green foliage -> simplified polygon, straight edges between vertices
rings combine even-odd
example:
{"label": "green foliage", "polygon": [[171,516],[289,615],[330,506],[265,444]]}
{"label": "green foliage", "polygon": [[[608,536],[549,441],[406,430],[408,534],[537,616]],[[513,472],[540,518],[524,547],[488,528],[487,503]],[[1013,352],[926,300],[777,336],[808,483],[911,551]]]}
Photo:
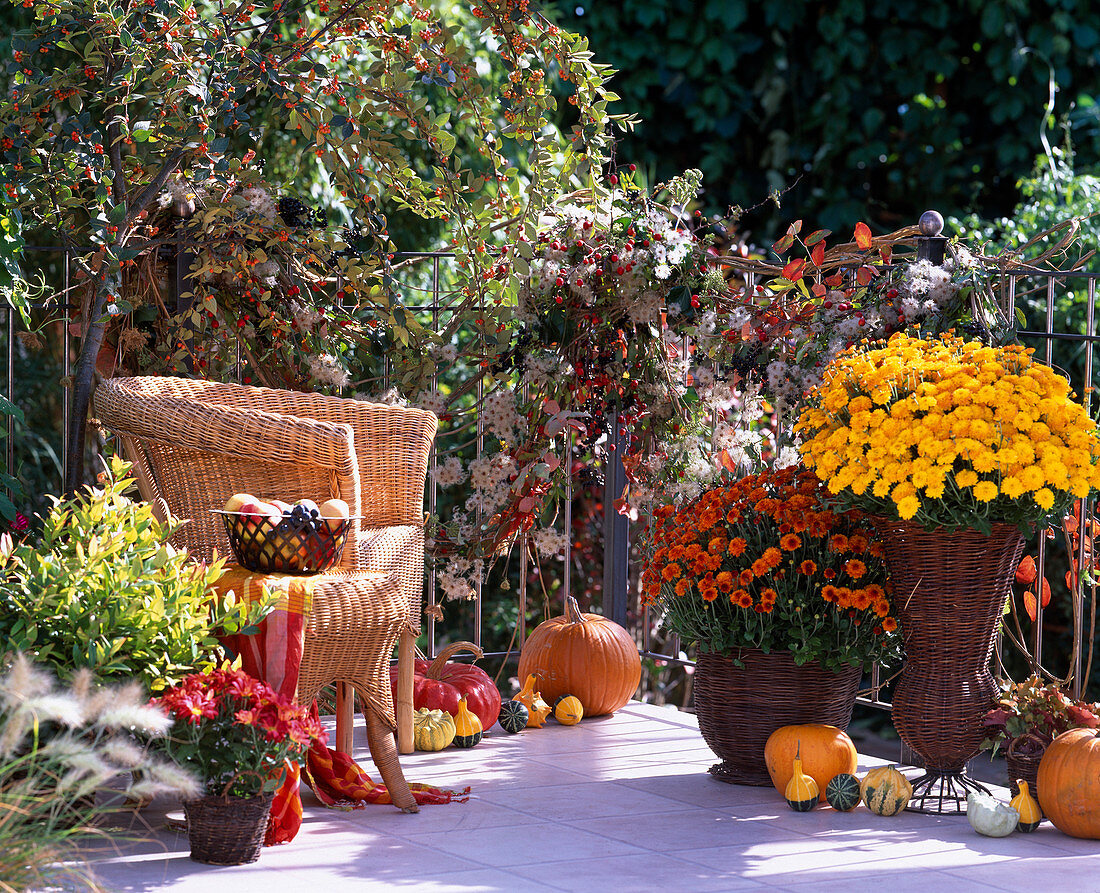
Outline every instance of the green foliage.
{"label": "green foliage", "polygon": [[[414,366],[402,379],[407,391],[417,388],[426,333],[388,287],[392,247],[385,209],[427,220],[455,252],[458,325],[477,319],[482,334],[501,324],[505,300],[523,278],[506,259],[510,245],[532,235],[542,211],[557,194],[591,180],[607,160],[610,127],[628,123],[610,112],[605,67],[592,63],[586,41],[528,13],[526,0],[487,0],[457,14],[385,0],[359,0],[290,9],[281,4],[199,4],[176,0],[109,8],[91,0],[61,0],[35,9],[34,26],[12,38],[11,100],[0,106],[0,170],[6,202],[53,242],[98,246],[92,256],[76,259],[83,337],[74,377],[70,455],[82,456],[88,404],[97,362],[132,351],[131,371],[195,369],[217,378],[238,371],[238,349],[261,383],[297,387],[340,386],[367,364],[375,328],[385,331],[395,364]],[[296,335],[295,305],[314,302],[334,272],[342,279],[338,299],[358,312],[329,336],[331,350]],[[275,196],[288,185],[332,201],[358,227],[344,231],[292,223],[276,209]],[[188,314],[170,320],[157,258],[180,239],[197,254]],[[568,142],[550,123],[559,98],[549,87],[555,75],[568,83],[577,116]],[[150,336],[136,325],[159,319],[157,351],[134,350]],[[265,170],[264,150],[290,147],[289,156]],[[301,186],[273,180],[303,171]],[[66,492],[76,490],[78,476],[70,470]],[[489,78],[481,80],[486,52]]]}
{"label": "green foliage", "polygon": [[[1096,266],[1095,252],[1100,252],[1100,176],[1088,170],[1078,171],[1074,152],[1068,144],[1038,158],[1031,174],[1018,182],[1021,199],[1010,215],[988,219],[972,213],[950,221],[962,238],[972,242],[988,242],[993,249],[1007,256],[1021,254],[1024,261],[1049,252],[1050,263],[1061,269],[1073,269],[1083,262],[1086,271]],[[1057,322],[1057,331],[1069,334],[1087,334],[1087,288],[1084,280],[1060,279],[1054,292],[1054,317]],[[1047,279],[1041,277],[1025,278],[1018,281],[1016,297],[1017,313],[1022,314],[1021,327],[1033,331],[1044,331],[1047,326]],[[1067,372],[1075,383],[1083,382],[1086,346],[1084,341],[1056,340],[1053,344],[1052,363]],[[1097,384],[1094,372],[1094,380],[1083,385]]]}
{"label": "green foliage", "polygon": [[148,504],[135,502],[124,494],[133,482],[123,477],[130,466],[115,458],[101,486],[69,500],[58,500],[45,519],[40,540],[17,544],[6,557],[0,601],[0,652],[22,651],[67,679],[79,668],[88,667],[102,680],[140,680],[149,690],[157,690],[199,667],[212,665],[220,658],[215,631],[238,631],[258,618],[258,611],[237,604],[231,595],[215,601],[208,590],[221,574],[222,562],[207,566],[196,565],[167,542],[175,527],[159,525]]}
{"label": "green foliage", "polygon": [[148,705],[144,690],[136,684],[110,689],[95,689],[86,670],[65,689],[19,654],[0,678],[0,886],[6,891],[58,889],[58,880],[78,878],[83,863],[73,843],[105,809],[95,806],[94,793],[122,772],[140,773],[141,781],[129,788],[131,796],[140,797],[169,792],[193,797],[199,789],[195,781],[177,767],[149,755],[131,739],[134,733],[152,737],[163,735],[170,724],[162,711]]}
{"label": "green foliage", "polygon": [[[701,167],[709,184],[708,205],[715,210],[764,203],[744,219],[747,226],[773,237],[790,217],[801,216],[838,231],[866,218],[888,231],[913,222],[930,205],[949,215],[977,209],[985,217],[1003,215],[1017,202],[1016,180],[1031,165],[1053,74],[1059,86],[1054,115],[1072,114],[1082,137],[1081,152],[1092,163],[1100,150],[1095,97],[1099,92],[1100,35],[1089,0],[1014,0],[1010,2],[905,0],[889,3],[848,0],[823,5],[805,0],[763,5],[744,0],[629,0],[557,3],[559,20],[587,35],[597,56],[621,71],[614,83],[627,108],[643,121],[625,140],[619,156],[655,170],[657,178],[687,167]],[[771,191],[788,189],[781,210],[765,200]]]}

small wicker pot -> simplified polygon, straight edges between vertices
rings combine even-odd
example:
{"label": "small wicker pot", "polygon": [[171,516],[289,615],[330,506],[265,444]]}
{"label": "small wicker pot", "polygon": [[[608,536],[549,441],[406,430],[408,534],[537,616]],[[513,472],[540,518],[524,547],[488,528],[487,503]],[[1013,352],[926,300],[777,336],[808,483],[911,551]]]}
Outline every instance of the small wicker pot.
{"label": "small wicker pot", "polygon": [[763,786],[772,784],[764,759],[764,750],[768,737],[778,728],[791,724],[826,723],[847,730],[862,674],[860,667],[846,668],[839,673],[828,671],[815,661],[798,667],[788,652],[765,653],[756,649],[742,649],[737,656],[745,665],[737,668],[729,657],[705,653],[699,655],[693,682],[695,704],[700,730],[708,746],[723,761],[708,770],[716,779],[729,783]]}
{"label": "small wicker pot", "polygon": [[1019,792],[1017,780],[1021,779],[1027,782],[1031,796],[1038,800],[1038,786],[1037,777],[1040,763],[1045,752],[1045,746],[1035,750],[1035,744],[1029,740],[1027,735],[1013,740],[1005,750],[1005,759],[1010,791],[1014,798]]}
{"label": "small wicker pot", "polygon": [[[928,774],[917,782],[911,808],[940,813],[965,812],[966,791],[983,788],[965,776],[966,763],[976,754],[986,733],[981,723],[999,691],[989,668],[996,631],[1025,542],[1016,526],[996,523],[988,536],[970,528],[959,531],[928,530],[909,522],[878,517],[873,519],[883,544],[902,627],[906,659],[893,698],[893,722],[903,742],[922,758]],[[926,787],[931,804],[921,803]]]}
{"label": "small wicker pot", "polygon": [[262,846],[275,793],[267,793],[252,798],[208,796],[183,802],[192,860],[213,865],[237,865],[258,861]]}

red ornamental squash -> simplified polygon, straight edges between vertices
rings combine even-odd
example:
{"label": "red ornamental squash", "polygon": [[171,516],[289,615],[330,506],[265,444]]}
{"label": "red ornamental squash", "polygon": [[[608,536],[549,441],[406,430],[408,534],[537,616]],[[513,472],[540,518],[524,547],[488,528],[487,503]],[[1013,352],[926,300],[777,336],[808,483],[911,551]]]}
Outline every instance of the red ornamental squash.
{"label": "red ornamental squash", "polygon": [[[501,706],[501,696],[491,677],[480,668],[470,664],[447,662],[454,654],[465,651],[475,654],[478,659],[483,655],[481,649],[471,642],[455,642],[443,649],[433,661],[419,660],[414,661],[413,702],[414,709],[426,708],[444,710],[453,717],[459,713],[459,701],[466,696],[468,709],[480,719],[483,729],[487,729],[497,722]],[[392,688],[396,701],[397,667],[393,666],[390,671]]]}
{"label": "red ornamental squash", "polygon": [[598,716],[612,713],[626,704],[637,689],[641,674],[641,663],[636,644],[627,631],[615,622],[596,614],[582,613],[575,599],[568,597],[564,615],[542,622],[522,646],[518,672],[519,679],[535,674],[544,700],[553,703],[562,695],[571,694],[581,700],[584,716]]}

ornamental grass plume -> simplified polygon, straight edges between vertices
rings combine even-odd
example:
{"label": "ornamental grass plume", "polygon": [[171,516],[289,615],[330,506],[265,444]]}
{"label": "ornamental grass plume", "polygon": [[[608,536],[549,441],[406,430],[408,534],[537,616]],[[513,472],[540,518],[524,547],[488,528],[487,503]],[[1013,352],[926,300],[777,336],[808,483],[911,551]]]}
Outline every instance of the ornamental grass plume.
{"label": "ornamental grass plume", "polygon": [[282,780],[282,770],[288,759],[303,763],[312,742],[326,740],[318,718],[275,691],[267,684],[227,665],[208,673],[192,674],[151,702],[166,711],[172,725],[162,743],[168,755],[201,778],[205,795],[253,797],[276,789]]}
{"label": "ornamental grass plume", "polygon": [[0,890],[56,889],[63,876],[69,890],[78,882],[97,890],[76,850],[76,836],[87,833],[94,818],[109,808],[95,803],[95,792],[124,772],[141,779],[126,791],[132,799],[168,792],[193,797],[199,788],[194,778],[174,765],[152,757],[134,736],[153,738],[163,735],[170,723],[161,711],[146,704],[146,695],[138,684],[109,688],[96,687],[88,669],[77,673],[68,689],[59,689],[53,677],[18,654],[0,678]]}
{"label": "ornamental grass plume", "polygon": [[827,504],[827,495],[815,475],[802,468],[790,467],[779,470],[769,469],[704,493],[699,499],[677,511],[670,506],[659,511],[653,554],[643,573],[644,603],[663,610],[665,627],[710,653],[730,655],[735,661],[741,648],[791,652],[798,665],[817,660],[828,669],[881,662],[897,655],[898,625],[888,586],[881,547],[850,513],[836,513]]}
{"label": "ornamental grass plume", "polygon": [[802,459],[846,506],[872,514],[912,521],[925,527],[974,528],[987,533],[994,522],[1012,523],[1025,530],[1032,524],[1067,513],[1074,499],[1085,497],[1100,485],[1100,437],[1095,423],[1073,399],[1068,382],[1049,367],[1032,361],[1032,350],[1016,345],[993,347],[947,335],[921,338],[898,332],[886,342],[859,346],[841,355],[828,366],[822,384],[813,392],[794,430],[802,437]]}

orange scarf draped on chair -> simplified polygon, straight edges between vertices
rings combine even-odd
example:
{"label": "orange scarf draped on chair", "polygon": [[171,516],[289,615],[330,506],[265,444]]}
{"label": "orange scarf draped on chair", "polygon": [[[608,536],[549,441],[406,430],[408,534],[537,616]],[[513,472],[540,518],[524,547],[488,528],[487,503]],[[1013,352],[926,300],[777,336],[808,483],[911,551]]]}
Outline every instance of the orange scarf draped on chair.
{"label": "orange scarf draped on chair", "polygon": [[[234,591],[241,601],[258,601],[274,596],[274,606],[255,634],[236,634],[223,638],[223,644],[241,657],[242,669],[288,697],[295,698],[312,598],[313,580],[309,577],[256,573],[231,564],[215,586],[219,593]],[[303,775],[323,805],[361,808],[367,803],[387,804],[392,802],[386,787],[371,780],[349,755],[331,750],[324,743],[316,743],[309,752],[305,772],[301,772],[298,765],[288,762],[286,777],[275,795],[264,845],[290,842],[295,837],[303,821],[299,779]],[[439,804],[468,799],[469,788],[456,792],[410,783],[409,787],[418,804]],[[315,701],[311,711],[318,714]]]}

